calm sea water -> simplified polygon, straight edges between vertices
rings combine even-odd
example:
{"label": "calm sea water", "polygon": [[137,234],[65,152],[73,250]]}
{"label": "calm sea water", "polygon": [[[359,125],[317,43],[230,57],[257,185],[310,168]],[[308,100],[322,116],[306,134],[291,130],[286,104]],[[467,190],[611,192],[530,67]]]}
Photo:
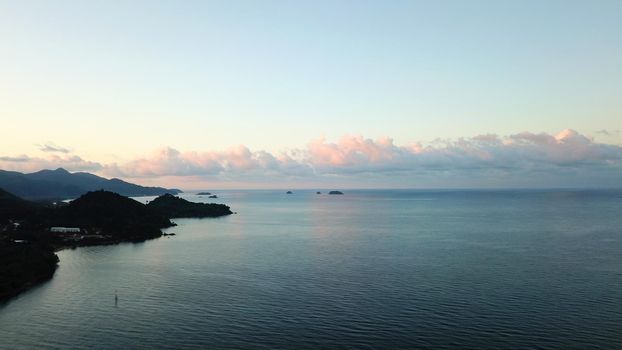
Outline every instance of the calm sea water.
{"label": "calm sea water", "polygon": [[[220,191],[218,201],[230,205],[238,214],[218,219],[179,219],[178,226],[167,230],[178,235],[140,243],[60,251],[60,266],[53,279],[0,307],[0,349],[201,349],[240,348],[267,349],[367,348],[498,349],[622,349],[622,191],[372,191],[347,191],[344,196],[317,195],[309,191],[296,191],[290,196],[281,191]],[[208,198],[186,195],[189,200],[202,201]],[[120,299],[115,307],[115,289]]]}

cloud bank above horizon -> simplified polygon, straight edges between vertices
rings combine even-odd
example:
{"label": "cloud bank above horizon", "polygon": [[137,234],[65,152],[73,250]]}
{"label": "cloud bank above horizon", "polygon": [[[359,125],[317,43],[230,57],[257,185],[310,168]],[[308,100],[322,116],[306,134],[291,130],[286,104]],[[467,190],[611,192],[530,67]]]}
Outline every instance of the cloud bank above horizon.
{"label": "cloud bank above horizon", "polygon": [[358,136],[344,136],[335,143],[322,138],[310,141],[305,148],[285,150],[277,154],[264,151],[254,151],[242,145],[222,151],[181,151],[171,147],[163,147],[150,155],[121,163],[103,163],[83,159],[69,150],[51,143],[41,147],[42,151],[51,153],[40,157],[24,155],[0,155],[0,169],[30,172],[46,168],[62,167],[72,171],[88,171],[111,177],[119,177],[140,183],[197,188],[210,187],[272,187],[337,185],[343,187],[564,187],[620,187],[622,176],[622,146],[597,142],[592,138],[567,128],[556,135],[526,132],[505,136],[489,134],[457,139],[438,139],[428,144],[415,142],[407,145],[396,145],[392,139],[387,137],[374,140]]}

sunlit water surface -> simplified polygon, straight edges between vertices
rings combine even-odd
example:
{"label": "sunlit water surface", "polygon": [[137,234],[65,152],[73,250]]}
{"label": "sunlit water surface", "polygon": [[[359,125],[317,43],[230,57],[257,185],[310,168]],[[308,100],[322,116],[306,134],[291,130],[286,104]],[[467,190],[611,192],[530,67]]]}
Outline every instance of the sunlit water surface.
{"label": "sunlit water surface", "polygon": [[[78,248],[59,252],[60,266],[52,280],[0,306],[0,348],[5,349],[172,349],[267,348],[280,349],[352,348],[605,349],[622,349],[622,191],[348,191],[342,196],[317,195],[310,191],[295,191],[290,196],[281,191],[220,191],[216,201],[230,205],[237,214],[217,219],[177,219],[178,226],[167,230],[178,235],[137,244]],[[206,197],[183,195],[193,201],[208,201]],[[119,299],[115,307],[115,289]]]}

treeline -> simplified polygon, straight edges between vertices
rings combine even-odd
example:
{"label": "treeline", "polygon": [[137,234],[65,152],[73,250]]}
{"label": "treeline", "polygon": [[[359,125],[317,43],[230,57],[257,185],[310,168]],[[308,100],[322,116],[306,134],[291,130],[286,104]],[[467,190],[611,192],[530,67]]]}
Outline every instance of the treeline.
{"label": "treeline", "polygon": [[232,214],[230,207],[223,204],[207,203],[200,203],[190,202],[170,194],[165,194],[146,204],[148,208],[155,212],[170,218],[192,218],[217,217]]}
{"label": "treeline", "polygon": [[4,192],[4,201],[0,200],[0,223],[8,224],[8,220],[19,222],[20,227],[17,231],[29,231],[46,230],[52,226],[75,227],[125,240],[138,240],[160,236],[160,229],[172,226],[171,218],[208,217],[216,217],[232,214],[229,206],[222,204],[193,203],[172,195],[166,194],[157,198],[146,205],[132,199],[112,192],[100,190],[89,192],[68,204],[54,205],[42,205],[25,201]]}
{"label": "treeline", "polygon": [[58,257],[54,252],[51,245],[38,242],[34,242],[29,244],[18,244],[4,240],[0,240],[0,302],[21,292],[31,286],[49,279],[53,276],[58,262]]}

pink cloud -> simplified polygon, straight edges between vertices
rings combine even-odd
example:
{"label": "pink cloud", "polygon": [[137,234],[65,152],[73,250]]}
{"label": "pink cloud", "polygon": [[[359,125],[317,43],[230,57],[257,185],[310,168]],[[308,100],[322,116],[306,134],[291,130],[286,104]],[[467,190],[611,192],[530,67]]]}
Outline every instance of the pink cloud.
{"label": "pink cloud", "polygon": [[123,164],[110,164],[105,167],[104,173],[112,176],[129,177],[185,176],[201,175],[206,176],[215,176],[220,175],[233,176],[253,174],[262,175],[293,173],[300,172],[301,168],[308,168],[285,153],[276,156],[264,151],[251,151],[245,146],[240,145],[223,151],[213,151],[199,152],[195,151],[183,152],[167,147],[157,151],[149,157],[137,159]]}
{"label": "pink cloud", "polygon": [[120,165],[110,165],[105,169],[111,174],[132,177],[175,176],[204,175],[210,176],[269,175],[300,175],[347,174],[368,172],[460,170],[465,169],[501,169],[542,168],[562,166],[579,166],[583,164],[619,166],[622,160],[622,150],[619,146],[597,143],[590,138],[568,129],[556,135],[523,133],[502,137],[490,134],[455,140],[439,140],[427,146],[417,143],[405,146],[397,146],[391,138],[367,139],[360,136],[345,136],[333,144],[322,138],[311,141],[305,149],[298,149],[276,155],[263,151],[253,151],[242,145],[218,152],[180,152],[171,148],[161,149],[150,157],[136,160]]}
{"label": "pink cloud", "polygon": [[288,179],[303,181],[325,177],[338,176],[367,178],[387,174],[399,174],[412,177],[424,174],[437,174],[449,178],[453,176],[483,177],[488,175],[511,174],[521,177],[528,177],[534,174],[567,174],[570,168],[574,174],[605,174],[613,179],[622,177],[622,147],[598,142],[573,130],[568,129],[554,135],[544,133],[536,134],[527,132],[506,136],[491,134],[453,140],[437,140],[430,144],[414,143],[402,146],[387,137],[374,140],[358,136],[344,136],[336,142],[330,142],[323,138],[310,141],[305,148],[291,150],[275,154],[264,151],[254,151],[243,145],[232,147],[223,151],[180,151],[170,147],[164,147],[147,156],[124,163],[102,164],[87,161],[75,155],[52,155],[46,158],[33,158],[26,155],[0,157],[0,167],[20,171],[35,171],[44,168],[64,167],[70,170],[97,171],[108,176],[151,179],[169,177],[185,177],[194,181],[204,179],[242,183],[271,181],[276,182]]}
{"label": "pink cloud", "polygon": [[455,140],[438,140],[434,143],[425,147],[418,143],[408,146],[397,146],[388,138],[375,141],[358,136],[344,137],[336,143],[327,143],[323,138],[309,143],[306,161],[320,171],[333,173],[348,172],[407,170],[413,171],[474,169],[521,168],[594,165],[613,166],[620,166],[622,161],[622,147],[594,142],[594,140],[573,130],[567,129],[556,135],[524,133],[503,137],[491,134]]}
{"label": "pink cloud", "polygon": [[393,144],[393,140],[389,138],[383,138],[376,141],[369,139],[365,139],[361,136],[345,136],[340,139],[338,143],[326,143],[326,139],[320,139],[310,142],[306,151],[309,157],[309,161],[315,166],[350,166],[362,164],[375,164],[390,161],[399,153],[400,149]]}
{"label": "pink cloud", "polygon": [[116,164],[109,164],[104,170],[104,172],[115,176],[130,177],[154,177],[171,175],[182,176],[187,176],[194,175],[198,173],[209,174],[214,174],[220,172],[222,168],[218,154],[211,152],[186,152],[182,153],[175,149],[169,147],[165,147],[156,151],[149,157],[137,159],[120,165]]}

